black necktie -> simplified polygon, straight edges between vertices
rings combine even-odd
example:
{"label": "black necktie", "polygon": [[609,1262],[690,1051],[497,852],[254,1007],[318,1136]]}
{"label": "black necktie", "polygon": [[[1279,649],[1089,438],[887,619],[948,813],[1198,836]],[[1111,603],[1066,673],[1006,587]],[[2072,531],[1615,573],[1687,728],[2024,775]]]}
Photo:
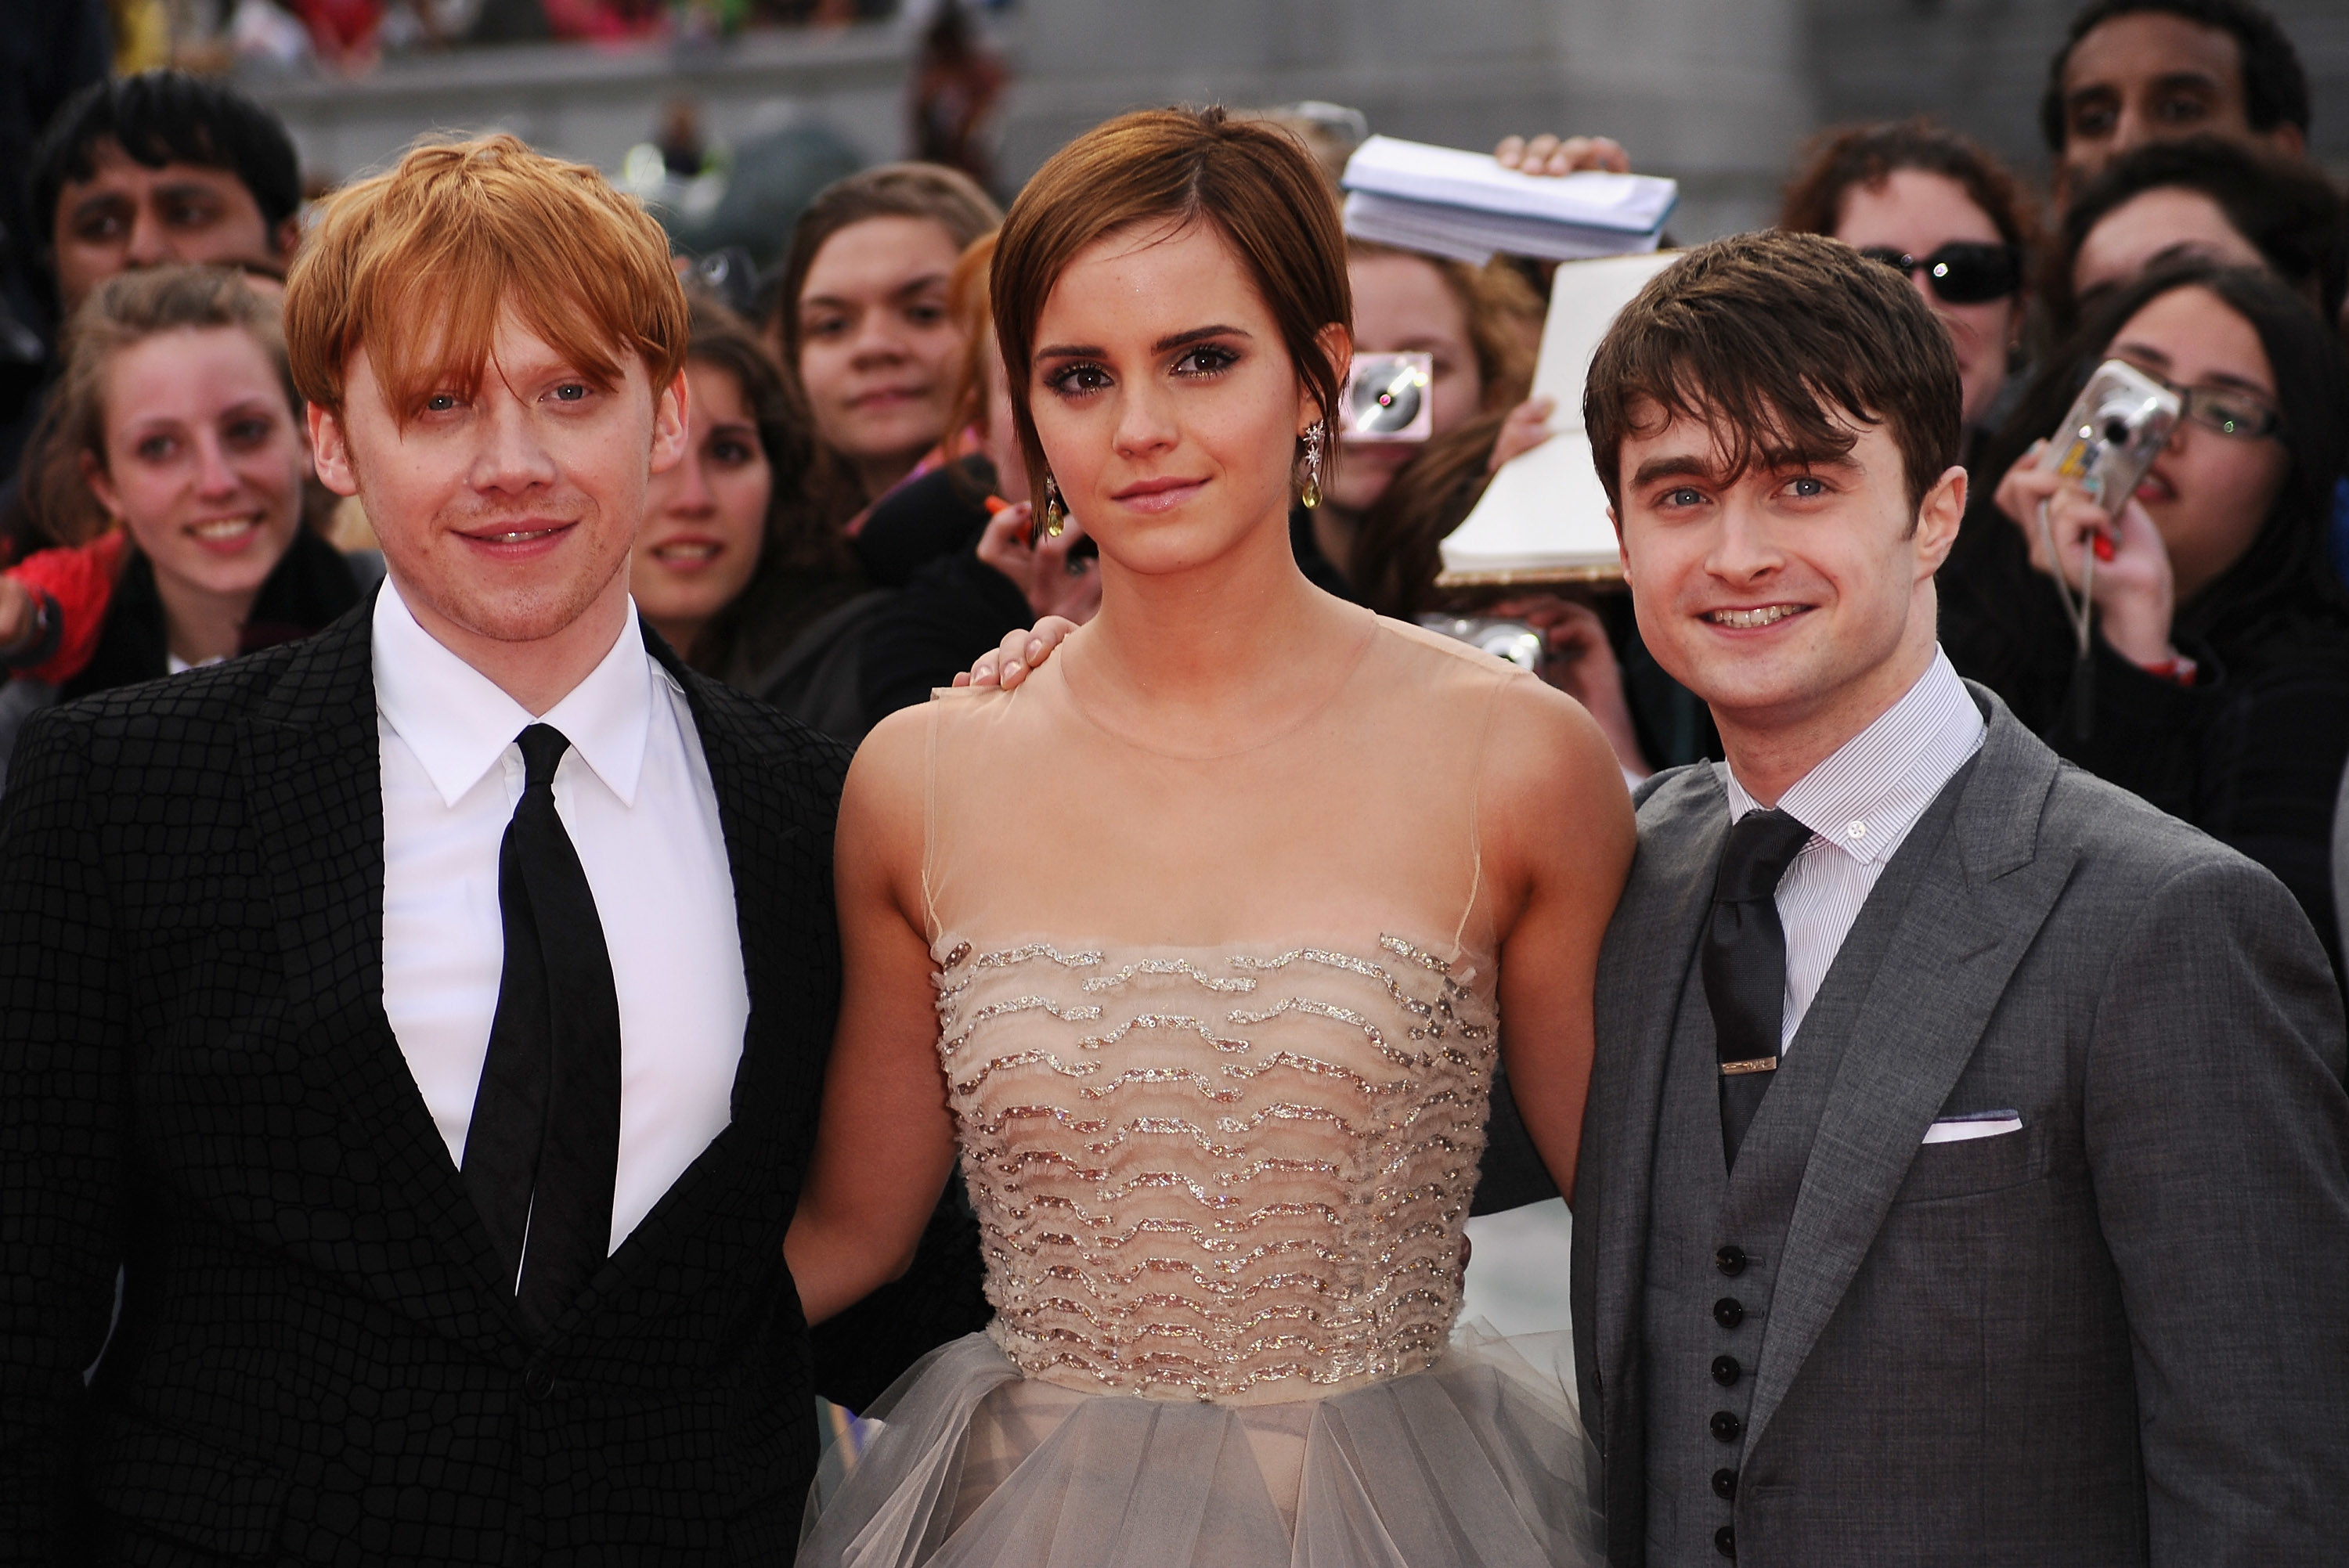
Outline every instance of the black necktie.
{"label": "black necktie", "polygon": [[589,883],[554,805],[551,782],[570,742],[552,727],[533,723],[519,735],[526,783],[502,842],[499,882],[505,946],[501,987],[465,1147],[462,1171],[472,1198],[512,1278],[523,1317],[542,1336],[607,1256],[619,1134],[621,1091],[621,1040],[616,995],[605,941]]}
{"label": "black necktie", "polygon": [[1702,951],[1702,980],[1715,1030],[1719,1059],[1721,1111],[1725,1157],[1731,1166],[1775,1070],[1781,1041],[1785,976],[1785,943],[1775,897],[1780,879],[1811,836],[1810,830],[1781,810],[1752,810],[1732,824],[1719,864],[1711,918]]}

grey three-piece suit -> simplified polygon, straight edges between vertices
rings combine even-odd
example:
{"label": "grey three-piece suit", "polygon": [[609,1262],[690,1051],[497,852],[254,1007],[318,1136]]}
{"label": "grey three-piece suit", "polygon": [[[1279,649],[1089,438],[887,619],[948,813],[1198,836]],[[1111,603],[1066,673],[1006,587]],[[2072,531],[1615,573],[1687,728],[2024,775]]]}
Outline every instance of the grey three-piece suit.
{"label": "grey three-piece suit", "polygon": [[[1799,1029],[1730,1174],[1722,1159],[1713,1037],[1696,958],[1730,812],[1716,770],[1702,764],[1654,780],[1640,804],[1639,856],[1606,944],[1598,993],[1598,1047],[1576,1191],[1572,1295],[1583,1416],[1598,1446],[1612,1563],[1811,1564],[2310,1563],[2349,1560],[2349,1132],[2341,1008],[2323,954],[2289,893],[2250,861],[2058,759],[1979,688],[1988,736],[1891,859]],[[1998,1112],[2020,1119],[2019,1130],[1924,1144],[1935,1120]]]}

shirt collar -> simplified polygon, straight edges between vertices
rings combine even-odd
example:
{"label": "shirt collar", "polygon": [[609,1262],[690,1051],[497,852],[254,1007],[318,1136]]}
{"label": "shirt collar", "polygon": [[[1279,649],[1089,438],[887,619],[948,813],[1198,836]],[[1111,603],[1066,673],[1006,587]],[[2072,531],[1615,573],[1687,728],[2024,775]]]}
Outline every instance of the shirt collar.
{"label": "shirt collar", "polygon": [[[1900,699],[1786,790],[1777,806],[1862,864],[1876,862],[1890,855],[1958,769],[1980,747],[1986,732],[1983,717],[1939,646],[1930,668]],[[1733,821],[1759,805],[1723,766]]]}
{"label": "shirt collar", "polygon": [[378,712],[416,757],[450,807],[472,789],[532,722],[545,722],[564,733],[574,751],[624,805],[632,806],[648,740],[653,713],[652,660],[643,640],[632,598],[622,634],[595,669],[547,713],[536,719],[509,695],[426,632],[409,612],[392,580],[386,581],[377,602],[371,631]]}

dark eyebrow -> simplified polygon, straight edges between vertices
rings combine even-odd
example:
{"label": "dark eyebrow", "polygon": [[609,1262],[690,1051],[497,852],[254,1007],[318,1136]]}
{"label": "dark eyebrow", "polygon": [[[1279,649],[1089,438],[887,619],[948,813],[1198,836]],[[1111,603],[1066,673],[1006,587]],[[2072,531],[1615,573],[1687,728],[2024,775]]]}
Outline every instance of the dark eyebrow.
{"label": "dark eyebrow", "polygon": [[1033,358],[1039,361],[1049,359],[1102,357],[1107,353],[1102,346],[1081,345],[1054,345],[1036,349]]}
{"label": "dark eyebrow", "polygon": [[1252,336],[1245,329],[1225,325],[1213,325],[1192,329],[1159,339],[1153,346],[1155,352],[1163,353],[1213,338],[1228,336],[1247,339]]}
{"label": "dark eyebrow", "polygon": [[1753,461],[1725,474],[1710,459],[1688,454],[1651,459],[1637,469],[1630,484],[1637,489],[1665,479],[1687,478],[1715,484],[1733,483],[1755,468],[1769,475],[1813,473],[1820,469],[1851,471],[1860,466],[1847,454],[1755,451]]}
{"label": "dark eyebrow", "polygon": [[1652,458],[1640,465],[1631,480],[1635,487],[1642,487],[1666,478],[1689,478],[1712,479],[1716,477],[1713,465],[1705,459],[1691,455]]}

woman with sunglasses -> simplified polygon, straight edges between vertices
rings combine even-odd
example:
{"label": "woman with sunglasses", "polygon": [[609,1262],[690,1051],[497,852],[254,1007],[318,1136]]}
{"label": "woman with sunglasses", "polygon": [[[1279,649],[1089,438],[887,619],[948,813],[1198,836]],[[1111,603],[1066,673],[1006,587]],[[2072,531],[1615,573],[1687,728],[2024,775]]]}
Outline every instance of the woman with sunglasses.
{"label": "woman with sunglasses", "polygon": [[[2036,375],[1987,452],[1995,494],[1978,489],[1965,528],[1997,540],[2004,588],[1963,613],[1945,603],[1941,639],[1960,671],[1991,686],[2068,758],[2258,859],[2284,881],[2337,954],[2328,855],[2335,795],[2349,752],[2349,603],[2324,555],[2324,526],[2344,462],[2349,379],[2336,340],[2299,296],[2266,271],[2193,263],[2142,279],[2097,305],[2071,343]],[[2185,416],[2116,518],[2077,484],[2039,470],[2035,458],[2096,365],[2122,359],[2180,394]],[[2094,621],[2084,655],[2052,580],[2059,574],[2075,592],[2085,578]]]}
{"label": "woman with sunglasses", "polygon": [[2024,323],[2023,263],[2033,238],[2029,208],[2014,178],[1989,153],[1966,139],[1920,119],[1834,129],[1823,135],[1785,191],[1779,228],[1837,237],[1906,274],[1949,329],[1959,359],[1970,451],[1979,433],[1994,422]]}

